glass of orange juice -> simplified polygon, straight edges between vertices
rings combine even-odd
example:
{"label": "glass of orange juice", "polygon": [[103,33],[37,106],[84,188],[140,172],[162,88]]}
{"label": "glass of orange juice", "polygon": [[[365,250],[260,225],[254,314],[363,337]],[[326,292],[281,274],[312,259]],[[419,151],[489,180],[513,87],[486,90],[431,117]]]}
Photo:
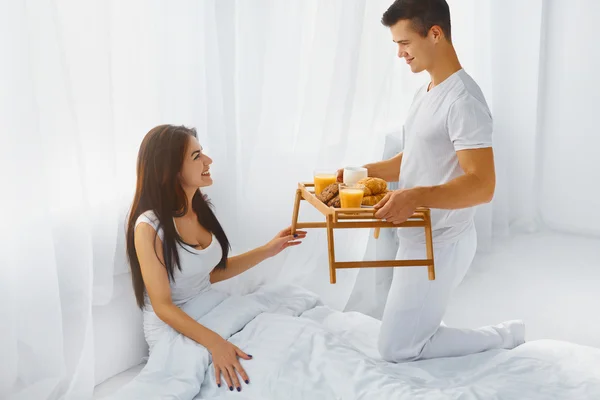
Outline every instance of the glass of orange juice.
{"label": "glass of orange juice", "polygon": [[361,184],[339,184],[339,192],[340,204],[341,208],[360,208],[363,200],[365,186]]}
{"label": "glass of orange juice", "polygon": [[318,170],[314,172],[315,195],[319,195],[326,187],[332,184],[337,182],[337,175],[336,171],[324,170]]}

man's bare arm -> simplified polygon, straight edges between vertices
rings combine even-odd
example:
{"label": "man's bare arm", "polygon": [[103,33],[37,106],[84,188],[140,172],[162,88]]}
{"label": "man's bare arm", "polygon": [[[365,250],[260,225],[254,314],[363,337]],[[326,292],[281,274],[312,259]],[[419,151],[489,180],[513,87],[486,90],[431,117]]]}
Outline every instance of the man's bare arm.
{"label": "man's bare arm", "polygon": [[388,182],[396,182],[399,180],[402,157],[403,153],[401,152],[395,156],[387,160],[368,164],[364,166],[368,171],[368,176],[382,179]]}
{"label": "man's bare arm", "polygon": [[415,188],[418,205],[419,206],[441,209],[458,209],[470,207],[490,202],[494,196],[496,182],[493,151],[491,147],[489,148],[463,150],[457,152],[459,163],[465,174],[442,185]]}

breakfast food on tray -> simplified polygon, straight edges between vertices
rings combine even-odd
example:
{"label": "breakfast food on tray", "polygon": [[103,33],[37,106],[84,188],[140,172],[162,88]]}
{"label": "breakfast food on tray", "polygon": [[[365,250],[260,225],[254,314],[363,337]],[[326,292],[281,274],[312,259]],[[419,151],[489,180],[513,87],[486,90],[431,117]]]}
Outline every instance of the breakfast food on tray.
{"label": "breakfast food on tray", "polygon": [[341,208],[341,201],[339,195],[336,195],[329,203],[328,201],[328,206],[336,208]]}
{"label": "breakfast food on tray", "polygon": [[[373,206],[383,199],[388,192],[387,183],[384,179],[369,177],[361,180],[357,183],[365,186],[363,199],[362,200],[362,205],[369,206]],[[324,188],[316,197],[322,202],[331,207],[337,208],[341,207],[339,196],[339,183],[332,183]]]}
{"label": "breakfast food on tray", "polygon": [[366,196],[364,196],[362,201],[362,205],[367,206],[373,206],[379,202],[384,198],[387,193],[387,190],[386,192],[374,195]]}
{"label": "breakfast food on tray", "polygon": [[379,178],[370,177],[362,179],[357,182],[365,186],[365,194],[362,201],[362,205],[369,206],[373,206],[384,198],[388,191],[387,186],[387,182]]}
{"label": "breakfast food on tray", "polygon": [[339,184],[333,183],[323,189],[320,194],[317,194],[316,197],[322,202],[326,204],[331,207],[340,208],[339,193]]}
{"label": "breakfast food on tray", "polygon": [[379,194],[387,192],[387,182],[381,178],[368,177],[358,181],[358,184],[361,184],[365,186],[365,196],[370,196]]}
{"label": "breakfast food on tray", "polygon": [[316,194],[316,197],[322,202],[326,204],[331,200],[338,195],[339,191],[339,186],[336,182],[325,187],[320,193],[321,194]]}

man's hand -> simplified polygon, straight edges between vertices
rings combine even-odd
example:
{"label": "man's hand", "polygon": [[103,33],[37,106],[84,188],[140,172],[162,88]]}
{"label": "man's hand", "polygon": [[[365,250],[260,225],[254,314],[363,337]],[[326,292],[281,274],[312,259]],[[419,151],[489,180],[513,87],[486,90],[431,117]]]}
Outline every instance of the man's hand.
{"label": "man's hand", "polygon": [[378,219],[382,219],[395,224],[400,224],[408,220],[419,206],[418,201],[418,196],[416,191],[411,189],[401,189],[399,190],[389,192],[379,203],[374,206],[374,209],[378,211],[373,215]]}

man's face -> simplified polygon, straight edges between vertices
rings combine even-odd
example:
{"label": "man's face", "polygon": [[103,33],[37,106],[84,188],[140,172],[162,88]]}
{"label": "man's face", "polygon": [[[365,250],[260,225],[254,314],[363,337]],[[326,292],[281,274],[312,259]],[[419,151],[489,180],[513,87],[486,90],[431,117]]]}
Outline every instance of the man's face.
{"label": "man's face", "polygon": [[430,69],[435,59],[435,42],[437,41],[431,31],[431,30],[425,38],[415,31],[410,20],[401,20],[390,28],[392,35],[393,41],[398,44],[398,57],[404,59],[406,63],[410,66],[412,73],[418,73]]}

